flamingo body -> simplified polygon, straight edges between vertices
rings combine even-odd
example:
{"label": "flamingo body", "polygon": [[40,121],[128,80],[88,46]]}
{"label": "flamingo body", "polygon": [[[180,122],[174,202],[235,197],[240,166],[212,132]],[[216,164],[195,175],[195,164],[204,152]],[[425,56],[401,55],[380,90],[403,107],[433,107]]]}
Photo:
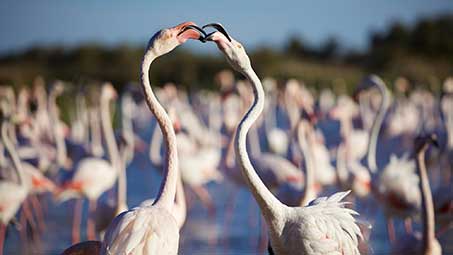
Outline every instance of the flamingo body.
{"label": "flamingo body", "polygon": [[162,207],[154,205],[150,206],[136,207],[117,216],[110,226],[108,231],[105,236],[101,252],[101,255],[114,254],[131,254],[138,255],[157,254],[172,255],[177,254],[179,242],[179,228],[174,217],[169,211]]}
{"label": "flamingo body", "polygon": [[401,217],[411,216],[415,212],[420,209],[421,203],[421,194],[418,188],[419,178],[416,173],[415,162],[410,160],[406,157],[398,158],[392,154],[389,164],[385,168],[379,177],[379,181],[378,188],[379,198],[385,201],[383,204],[385,212],[389,215],[397,215]]}
{"label": "flamingo body", "polygon": [[85,196],[90,199],[96,199],[104,192],[113,186],[116,180],[117,173],[110,163],[102,159],[94,158],[88,158],[82,160],[79,164],[77,168],[76,172],[70,183],[68,184],[68,188],[72,189],[77,190]]}
{"label": "flamingo body", "polygon": [[359,254],[358,247],[358,236],[361,237],[361,233],[359,228],[356,224],[353,216],[358,214],[354,211],[344,207],[345,202],[340,201],[350,192],[339,192],[329,197],[321,197],[314,200],[306,207],[287,208],[284,210],[286,221],[282,229],[281,237],[281,244],[276,244],[272,243],[273,247],[277,254],[352,254],[350,255]]}
{"label": "flamingo body", "polygon": [[6,224],[10,223],[9,222],[14,216],[20,207],[22,203],[25,199],[28,193],[27,189],[25,187],[9,181],[2,181],[0,184],[0,219],[1,223]]}

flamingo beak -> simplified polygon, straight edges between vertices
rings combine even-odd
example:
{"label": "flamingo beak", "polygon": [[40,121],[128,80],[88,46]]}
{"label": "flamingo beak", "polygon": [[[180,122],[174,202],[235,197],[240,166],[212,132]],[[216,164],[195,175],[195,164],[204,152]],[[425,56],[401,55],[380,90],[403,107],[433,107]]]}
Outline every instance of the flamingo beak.
{"label": "flamingo beak", "polygon": [[[231,38],[225,28],[219,23],[209,23],[211,24],[207,24],[202,27],[204,29],[208,27],[212,27],[225,36],[226,39],[230,42],[232,41]],[[209,41],[211,41],[209,40],[215,41],[216,36],[216,32],[213,32],[208,35],[207,35],[205,39]]]}
{"label": "flamingo beak", "polygon": [[185,42],[189,39],[200,40],[201,42],[205,42],[206,33],[205,33],[203,29],[199,28],[195,23],[191,22],[185,22],[173,28],[174,29],[178,32],[177,37],[181,44]]}
{"label": "flamingo beak", "polygon": [[353,93],[352,97],[355,103],[359,103],[359,98],[362,90],[360,89],[356,89]]}
{"label": "flamingo beak", "polygon": [[215,28],[217,31],[212,32],[205,37],[206,42],[207,41],[212,41],[216,43],[219,49],[223,51],[228,48],[230,44],[232,41],[231,37],[229,35],[222,25],[218,23],[212,23],[210,24],[205,25],[201,28],[211,27]]}
{"label": "flamingo beak", "polygon": [[437,148],[439,148],[439,144],[438,139],[436,134],[431,134],[430,137],[432,144]]}

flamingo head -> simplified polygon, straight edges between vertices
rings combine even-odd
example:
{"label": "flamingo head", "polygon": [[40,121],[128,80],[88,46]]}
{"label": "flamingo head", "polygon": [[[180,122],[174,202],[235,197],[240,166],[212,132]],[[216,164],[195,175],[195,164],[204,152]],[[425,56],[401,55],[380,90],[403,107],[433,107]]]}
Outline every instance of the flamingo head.
{"label": "flamingo head", "polygon": [[227,60],[232,66],[236,70],[243,73],[251,68],[251,63],[249,58],[246,52],[244,47],[230,36],[222,25],[218,23],[206,24],[208,25],[203,26],[203,29],[207,27],[214,27],[217,31],[211,33],[206,36],[205,41],[212,41],[216,43],[218,48],[223,52]]}
{"label": "flamingo head", "polygon": [[205,35],[205,32],[194,23],[192,22],[185,22],[183,23],[171,28],[163,29],[157,32],[151,39],[148,47],[153,49],[156,55],[162,55],[167,53],[171,51],[178,46],[184,43],[189,39],[194,39],[204,41],[204,37],[201,35]]}
{"label": "flamingo head", "polygon": [[414,144],[416,153],[418,153],[427,149],[430,144],[432,144],[437,147],[439,147],[438,139],[436,134],[431,134],[429,135],[421,136],[417,137]]}
{"label": "flamingo head", "polygon": [[64,91],[65,88],[63,82],[61,81],[57,81],[53,84],[52,89],[56,95],[61,95]]}
{"label": "flamingo head", "polygon": [[111,83],[105,83],[102,87],[101,97],[105,98],[106,99],[116,99],[117,97],[118,96],[116,91]]}
{"label": "flamingo head", "polygon": [[362,79],[362,80],[359,84],[354,92],[353,97],[355,100],[356,101],[357,101],[359,96],[361,93],[362,92],[368,90],[373,87],[378,86],[376,87],[384,88],[385,86],[385,84],[383,80],[378,76],[374,74],[372,74]]}

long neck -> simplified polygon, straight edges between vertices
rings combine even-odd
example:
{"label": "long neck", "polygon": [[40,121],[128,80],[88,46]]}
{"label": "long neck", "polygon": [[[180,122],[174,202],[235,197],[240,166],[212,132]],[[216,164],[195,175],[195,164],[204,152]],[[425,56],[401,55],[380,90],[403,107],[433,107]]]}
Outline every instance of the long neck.
{"label": "long neck", "polygon": [[441,110],[443,115],[444,121],[445,129],[447,133],[447,147],[449,150],[453,150],[453,111],[450,110],[453,106],[453,96],[451,95],[446,95],[441,101]]}
{"label": "long neck", "polygon": [[152,47],[148,46],[141,65],[141,83],[145,98],[149,108],[154,115],[159,125],[162,132],[166,147],[166,164],[164,167],[164,178],[159,190],[159,193],[154,204],[165,206],[169,211],[173,207],[176,190],[176,185],[179,174],[178,159],[176,145],[176,137],[171,120],[160,103],[159,103],[152,90],[149,79],[149,71],[151,64],[156,57],[158,57],[154,52]]}
{"label": "long neck", "polygon": [[300,148],[305,160],[305,185],[304,183],[305,188],[304,193],[300,201],[300,206],[306,206],[311,200],[315,198],[314,184],[313,161],[312,153],[307,143],[307,139],[303,125],[300,123],[297,131],[298,137],[297,137]]}
{"label": "long neck", "polygon": [[184,188],[181,177],[179,177],[177,181],[177,183],[175,199],[174,210],[173,208],[175,218],[180,229],[181,228],[182,228],[184,224],[186,219],[187,211]]}
{"label": "long neck", "polygon": [[102,128],[105,138],[110,162],[119,175],[120,173],[120,156],[118,150],[118,146],[117,146],[111,121],[111,118],[109,108],[110,100],[107,98],[101,98],[101,124]]}
{"label": "long neck", "polygon": [[117,211],[116,213],[117,215],[128,208],[127,203],[127,185],[126,164],[126,150],[122,149],[120,153],[121,155],[119,162],[120,163],[119,170],[118,182],[117,199]]}
{"label": "long neck", "polygon": [[102,157],[104,153],[104,150],[102,144],[102,140],[101,129],[99,125],[98,114],[99,108],[95,107],[93,107],[89,112],[89,124],[91,136],[91,141],[90,145],[92,154],[97,157]]}
{"label": "long neck", "polygon": [[225,164],[226,169],[231,169],[235,167],[236,155],[235,157],[234,146],[234,141],[236,134],[236,132],[229,134],[229,141],[226,150],[224,158]]}
{"label": "long neck", "polygon": [[336,173],[339,184],[341,185],[346,183],[348,178],[347,163],[349,160],[347,156],[351,145],[350,142],[350,137],[352,129],[352,120],[349,118],[341,118],[340,123],[341,123],[342,143],[338,146],[337,150]]}
{"label": "long neck", "polygon": [[271,229],[276,225],[272,225],[280,216],[284,206],[267,188],[258,176],[251,163],[246,147],[246,139],[248,131],[259,116],[263,110],[265,97],[263,88],[259,79],[251,67],[244,74],[249,79],[253,86],[254,100],[252,105],[239,124],[237,130],[235,145],[236,154],[244,176],[247,183],[263,214]]}
{"label": "long neck", "polygon": [[18,178],[19,185],[24,185],[24,178],[22,170],[22,165],[18,155],[13,145],[8,136],[8,126],[7,122],[3,121],[2,120],[1,127],[1,138],[4,145],[12,160],[13,166]]}
{"label": "long neck", "polygon": [[53,125],[51,125],[52,131],[55,140],[57,153],[57,161],[60,166],[64,166],[66,162],[67,158],[67,152],[63,132],[62,134],[62,129],[59,116],[58,109],[56,102],[57,95],[55,91],[52,91],[50,95],[49,96],[49,105],[50,117],[52,121]]}
{"label": "long neck", "polygon": [[134,134],[132,120],[131,115],[133,114],[132,105],[133,104],[131,96],[129,94],[125,94],[122,99],[121,102],[121,106],[122,114],[121,118],[122,122],[122,133],[123,137],[127,140],[127,144],[125,149],[124,150],[125,158],[124,156],[125,163],[128,163],[133,159],[134,155],[134,142],[135,136]]}
{"label": "long neck", "polygon": [[347,181],[348,183],[348,172],[346,168],[347,167],[347,163],[346,154],[347,146],[343,143],[342,143],[338,146],[337,150],[337,154],[336,169],[337,180],[338,180],[340,185],[346,184]]}
{"label": "long neck", "polygon": [[277,125],[277,120],[276,122],[277,115],[276,117],[277,112],[276,110],[277,104],[277,100],[276,96],[271,96],[269,99],[269,103],[267,106],[267,111],[266,115],[264,119],[264,129],[266,133],[267,139],[269,139],[269,134],[272,129],[272,127],[276,127]]}
{"label": "long neck", "polygon": [[160,150],[162,142],[162,133],[159,127],[156,126],[154,128],[150,144],[149,156],[151,161],[155,167],[161,167],[162,165],[162,158],[160,152]]}
{"label": "long neck", "polygon": [[388,92],[385,85],[378,85],[378,87],[382,97],[381,103],[376,117],[374,120],[371,131],[370,140],[368,146],[367,161],[369,169],[373,174],[377,172],[376,153],[377,143],[380,130],[382,126],[385,115],[389,106],[390,100]]}
{"label": "long neck", "polygon": [[[6,95],[11,109],[11,113],[13,114],[17,114],[16,103],[15,95],[13,90],[12,89],[8,89]],[[12,143],[15,145],[19,144],[18,143],[17,138],[16,129],[15,125],[9,125],[9,132],[10,136],[8,136],[12,139]]]}
{"label": "long neck", "polygon": [[432,246],[435,239],[435,219],[433,205],[432,196],[427,173],[425,162],[425,154],[426,148],[425,148],[417,154],[417,161],[418,169],[420,177],[420,184],[419,184],[422,194],[422,198],[423,232],[423,251],[428,251],[432,250]]}

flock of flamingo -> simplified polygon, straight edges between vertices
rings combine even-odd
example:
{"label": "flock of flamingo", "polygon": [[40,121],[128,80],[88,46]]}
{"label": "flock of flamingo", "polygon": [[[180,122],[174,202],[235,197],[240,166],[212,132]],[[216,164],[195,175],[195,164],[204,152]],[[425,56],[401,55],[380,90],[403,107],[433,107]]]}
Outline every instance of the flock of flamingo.
{"label": "flock of flamingo", "polygon": [[[16,93],[11,86],[0,86],[1,112],[0,176],[0,255],[8,241],[8,232],[18,231],[23,241],[35,235],[45,234],[46,209],[50,194],[57,206],[67,200],[75,200],[72,218],[72,245],[60,254],[178,254],[180,235],[193,201],[185,198],[188,191],[199,200],[210,216],[217,215],[215,200],[206,185],[213,182],[219,185],[231,181],[226,218],[230,221],[237,191],[241,188],[251,193],[263,218],[263,253],[266,249],[271,254],[371,254],[370,240],[373,236],[373,222],[377,211],[382,211],[387,223],[387,235],[393,254],[442,254],[442,248],[437,238],[450,231],[453,225],[453,79],[446,79],[440,100],[426,90],[407,91],[407,81],[402,78],[395,83],[396,92],[393,96],[382,79],[375,75],[366,76],[356,88],[354,96],[341,95],[337,97],[327,88],[317,95],[295,79],[281,85],[269,77],[261,81],[255,72],[244,47],[230,35],[222,25],[214,23],[199,27],[195,23],[186,22],[174,27],[160,30],[149,41],[141,65],[140,77],[142,93],[131,88],[122,93],[119,102],[121,128],[115,131],[111,113],[118,96],[113,86],[106,82],[92,96],[91,105],[83,95],[77,95],[69,124],[63,123],[57,98],[66,91],[63,82],[54,82],[47,91],[42,80],[38,80],[32,90],[23,87]],[[216,76],[220,92],[202,92],[190,96],[169,83],[161,89],[151,87],[149,75],[152,62],[190,39],[215,43],[233,69],[246,78],[237,82],[231,72],[223,71]],[[127,206],[127,168],[134,160],[134,153],[146,151],[149,146],[149,160],[146,168],[159,169],[162,179],[158,194],[133,208]],[[156,122],[149,145],[139,136],[139,131],[151,126],[152,121]],[[86,228],[82,228],[83,198],[88,200],[88,217]],[[336,129],[321,128],[326,119],[335,124]],[[107,201],[100,199],[102,194],[115,190]],[[86,229],[86,240],[81,242],[81,229]],[[395,228],[395,221],[401,225],[404,229]]]}

